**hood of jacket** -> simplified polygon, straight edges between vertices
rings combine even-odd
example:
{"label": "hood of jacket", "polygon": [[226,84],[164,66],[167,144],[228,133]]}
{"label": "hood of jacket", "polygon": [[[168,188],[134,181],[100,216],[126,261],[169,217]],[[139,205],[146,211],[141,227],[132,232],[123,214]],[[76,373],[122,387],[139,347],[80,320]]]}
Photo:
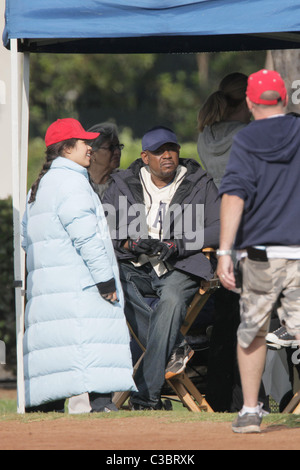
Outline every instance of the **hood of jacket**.
{"label": "hood of jacket", "polygon": [[[131,203],[143,203],[144,199],[143,191],[139,176],[140,170],[145,165],[140,157],[132,163],[128,168],[117,173],[111,175],[113,180],[116,182],[121,192],[128,197]],[[206,171],[202,169],[198,162],[193,159],[188,158],[184,159],[180,158],[178,163],[187,169],[186,175],[177,192],[177,196],[198,190],[196,184],[201,178],[206,177],[206,179],[212,180],[212,177],[206,173]],[[130,189],[130,193],[128,192],[128,188]]]}
{"label": "hood of jacket", "polygon": [[65,157],[58,156],[52,163],[51,166],[51,170],[61,169],[62,170],[70,170],[74,171],[83,175],[88,179],[89,179],[88,172],[88,170],[84,167],[77,163],[72,160]]}
{"label": "hood of jacket", "polygon": [[300,119],[291,115],[284,115],[282,116],[272,117],[265,119],[254,121],[247,126],[247,132],[242,131],[235,137],[235,141],[244,149],[251,149],[251,154],[261,160],[270,162],[287,163],[295,156],[300,144]]}
{"label": "hood of jacket", "polygon": [[220,157],[229,152],[232,145],[233,138],[235,134],[247,125],[237,121],[229,121],[227,122],[220,122],[216,123],[211,126],[206,126],[203,131],[199,136],[198,141],[198,153],[201,159],[204,155],[206,159],[212,157]]}
{"label": "hood of jacket", "polygon": [[[187,168],[187,175],[190,174],[196,173],[199,169],[203,171],[201,167],[197,161],[193,159],[189,158],[179,158],[179,164]],[[135,176],[139,176],[140,169],[145,165],[142,159],[140,158],[136,160],[128,167],[128,169],[123,171],[125,171],[132,172]]]}

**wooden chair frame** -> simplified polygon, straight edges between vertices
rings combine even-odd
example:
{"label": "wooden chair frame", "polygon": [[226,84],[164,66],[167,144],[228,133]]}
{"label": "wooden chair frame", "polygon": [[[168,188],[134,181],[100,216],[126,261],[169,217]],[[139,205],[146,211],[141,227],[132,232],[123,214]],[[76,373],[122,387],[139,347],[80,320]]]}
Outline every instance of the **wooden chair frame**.
{"label": "wooden chair frame", "polygon": [[292,399],[283,411],[282,413],[289,413],[296,414],[300,414],[300,389],[294,396]]}
{"label": "wooden chair frame", "polygon": [[[167,380],[168,385],[169,385],[183,404],[185,406],[192,412],[202,412],[200,411],[214,412],[203,396],[189,378],[185,371],[184,373]],[[220,285],[219,279],[215,277],[209,281],[201,280],[199,291],[195,295],[189,307],[183,324],[181,330],[182,334],[185,336],[191,327],[211,295]],[[118,408],[121,408],[129,397],[130,392],[118,392],[114,394],[113,401]],[[142,352],[146,350],[136,337],[129,324],[128,326],[132,335],[135,339],[142,350]],[[202,250],[209,259],[214,250],[210,248]],[[143,357],[144,353],[143,353],[137,362],[134,367],[134,375]]]}

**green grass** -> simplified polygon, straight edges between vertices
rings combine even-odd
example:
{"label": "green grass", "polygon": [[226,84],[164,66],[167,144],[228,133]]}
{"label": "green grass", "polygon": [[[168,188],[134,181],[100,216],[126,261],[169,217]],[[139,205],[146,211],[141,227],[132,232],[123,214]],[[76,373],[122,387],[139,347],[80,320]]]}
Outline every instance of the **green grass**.
{"label": "green grass", "polygon": [[[64,419],[81,421],[84,420],[92,420],[107,419],[111,420],[138,417],[146,417],[158,419],[163,419],[170,423],[177,423],[210,422],[215,423],[228,422],[232,422],[236,415],[229,413],[193,413],[184,408],[181,403],[173,402],[173,411],[135,411],[121,410],[117,413],[99,413],[75,415],[52,413],[46,413],[18,414],[15,400],[0,400],[0,422],[11,421],[15,421],[23,423]],[[300,415],[272,413],[264,418],[264,423],[268,426],[284,426],[290,428],[300,428]]]}
{"label": "green grass", "polygon": [[2,417],[8,414],[10,414],[15,413],[16,409],[17,406],[15,401],[13,400],[0,400],[0,419],[2,419]]}

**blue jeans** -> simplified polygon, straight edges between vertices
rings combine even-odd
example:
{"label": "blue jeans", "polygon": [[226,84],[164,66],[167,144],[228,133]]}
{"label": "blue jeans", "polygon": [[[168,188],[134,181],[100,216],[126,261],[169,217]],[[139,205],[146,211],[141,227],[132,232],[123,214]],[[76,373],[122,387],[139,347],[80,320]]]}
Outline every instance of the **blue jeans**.
{"label": "blue jeans", "polygon": [[[144,357],[135,375],[135,382],[139,391],[133,393],[131,399],[133,403],[149,406],[154,406],[160,403],[160,393],[165,380],[165,368],[168,360],[174,348],[180,346],[184,340],[180,330],[185,317],[188,305],[199,288],[199,279],[176,270],[171,271],[161,277],[157,276],[150,263],[137,268],[129,262],[120,262],[120,275],[125,297],[125,315],[135,335],[146,349]],[[152,307],[146,297],[158,297],[157,303]]]}

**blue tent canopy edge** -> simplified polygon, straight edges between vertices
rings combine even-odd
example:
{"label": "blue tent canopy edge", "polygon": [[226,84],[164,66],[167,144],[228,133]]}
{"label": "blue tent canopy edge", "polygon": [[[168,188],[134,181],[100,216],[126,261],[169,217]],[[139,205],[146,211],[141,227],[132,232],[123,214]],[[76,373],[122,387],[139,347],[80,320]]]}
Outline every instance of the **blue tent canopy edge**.
{"label": "blue tent canopy edge", "polygon": [[98,0],[51,0],[6,0],[5,25],[3,40],[5,47],[10,48],[10,39],[18,39],[18,50],[25,52],[105,52],[192,52],[298,48],[300,41],[300,4],[298,0],[263,0],[176,0],[138,0],[114,0],[109,2]]}

